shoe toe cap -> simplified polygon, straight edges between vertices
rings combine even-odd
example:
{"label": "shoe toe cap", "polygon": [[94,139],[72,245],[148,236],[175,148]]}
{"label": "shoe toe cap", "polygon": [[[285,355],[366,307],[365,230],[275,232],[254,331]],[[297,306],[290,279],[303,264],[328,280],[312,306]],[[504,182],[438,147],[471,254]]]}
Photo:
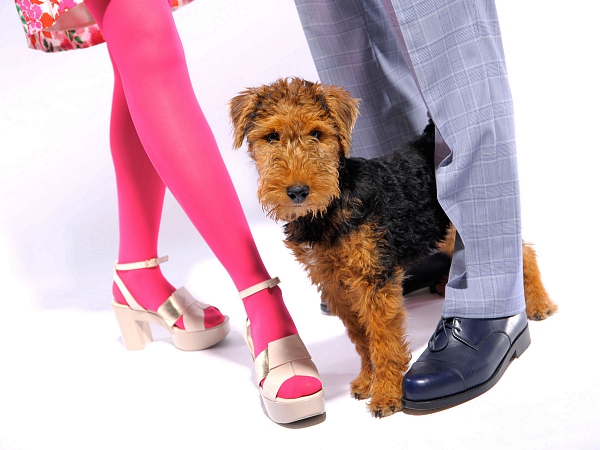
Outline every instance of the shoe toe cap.
{"label": "shoe toe cap", "polygon": [[452,395],[465,390],[467,386],[462,375],[452,368],[432,362],[421,362],[417,361],[406,374],[403,380],[403,394],[404,398],[414,401],[424,401]]}

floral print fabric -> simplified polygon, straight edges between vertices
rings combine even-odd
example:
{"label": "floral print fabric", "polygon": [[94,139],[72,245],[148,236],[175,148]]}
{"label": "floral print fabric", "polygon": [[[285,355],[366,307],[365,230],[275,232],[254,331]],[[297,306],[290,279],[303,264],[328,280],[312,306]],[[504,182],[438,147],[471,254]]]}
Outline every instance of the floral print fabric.
{"label": "floral print fabric", "polygon": [[[105,42],[97,23],[88,24],[72,30],[60,31],[52,31],[46,30],[53,25],[61,14],[65,13],[79,4],[83,3],[83,0],[15,0],[16,7],[26,34],[29,47],[46,52],[55,52],[89,47]],[[194,0],[171,0],[172,9],[176,9]]]}

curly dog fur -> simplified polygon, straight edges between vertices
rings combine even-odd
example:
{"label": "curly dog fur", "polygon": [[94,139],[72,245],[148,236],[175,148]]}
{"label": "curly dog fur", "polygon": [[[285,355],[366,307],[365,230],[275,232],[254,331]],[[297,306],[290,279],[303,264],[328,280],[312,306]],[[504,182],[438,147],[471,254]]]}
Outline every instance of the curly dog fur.
{"label": "curly dog fur", "polygon": [[[452,254],[454,229],[437,201],[434,168],[434,125],[430,122],[422,136],[388,156],[368,160],[350,157],[351,133],[358,114],[358,101],[342,88],[315,83],[296,78],[288,78],[242,92],[230,101],[230,115],[234,130],[234,147],[241,147],[245,138],[258,172],[258,197],[263,208],[272,219],[284,221],[285,242],[305,269],[334,314],[342,320],[361,359],[361,372],[351,384],[351,394],[358,399],[370,398],[369,409],[374,416],[381,417],[392,414],[400,409],[402,377],[408,368],[411,356],[406,330],[406,313],[403,303],[402,285],[406,269],[436,250]],[[533,248],[524,245],[525,287],[528,317],[536,319],[546,318],[556,310],[542,283]]]}

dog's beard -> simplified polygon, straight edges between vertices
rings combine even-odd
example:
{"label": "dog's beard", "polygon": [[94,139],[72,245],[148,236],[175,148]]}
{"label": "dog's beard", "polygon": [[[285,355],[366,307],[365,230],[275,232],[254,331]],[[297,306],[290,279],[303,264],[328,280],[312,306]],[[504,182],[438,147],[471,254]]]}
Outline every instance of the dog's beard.
{"label": "dog's beard", "polygon": [[288,206],[286,205],[275,205],[260,203],[267,216],[276,221],[281,221],[290,222],[304,216],[311,216],[315,217],[324,214],[328,207],[318,207],[312,204]]}
{"label": "dog's beard", "polygon": [[274,187],[264,184],[260,184],[258,191],[259,202],[267,216],[276,221],[284,221],[289,222],[304,216],[319,216],[325,213],[329,205],[339,195],[339,191],[330,192],[319,194],[319,192],[311,191],[307,199],[301,203],[293,203],[284,190],[279,187]]}

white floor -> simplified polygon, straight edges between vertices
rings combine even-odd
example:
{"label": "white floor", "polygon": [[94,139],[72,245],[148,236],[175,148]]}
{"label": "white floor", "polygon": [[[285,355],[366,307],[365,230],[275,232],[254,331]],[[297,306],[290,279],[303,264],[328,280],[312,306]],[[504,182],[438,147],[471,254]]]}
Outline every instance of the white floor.
{"label": "white floor", "polygon": [[[240,334],[245,316],[232,284],[172,198],[167,199],[159,249],[172,257],[164,270],[174,284],[183,284],[205,301],[216,304],[232,318],[232,332],[221,344],[205,352],[187,353],[173,349],[166,334],[142,352],[126,352],[122,346],[116,324],[109,310],[111,269],[117,246],[116,197],[108,144],[108,124],[112,76],[105,46],[51,56],[26,49],[18,18],[10,1],[0,5],[0,269],[3,291],[0,334],[0,449],[55,449],[268,448],[358,448],[365,447],[439,449],[589,449],[600,448],[600,384],[597,378],[599,295],[595,287],[599,245],[593,219],[597,216],[598,112],[597,15],[590,2],[577,1],[565,10],[559,2],[498,2],[516,109],[525,238],[535,243],[547,288],[561,310],[545,322],[531,324],[532,345],[489,393],[462,405],[434,414],[399,413],[379,421],[370,417],[364,404],[349,397],[348,384],[358,371],[358,359],[338,319],[319,314],[317,293],[281,243],[280,226],[265,219],[255,199],[255,174],[246,154],[233,151],[225,104],[237,91],[291,74],[317,79],[292,0],[263,0],[254,2],[198,0],[176,14],[196,91],[215,133],[269,270],[282,279],[287,303],[321,373],[326,393],[327,414],[289,427],[273,424],[266,416],[254,383],[251,359]],[[422,292],[409,298],[410,334],[417,357],[439,318],[442,300]]]}

